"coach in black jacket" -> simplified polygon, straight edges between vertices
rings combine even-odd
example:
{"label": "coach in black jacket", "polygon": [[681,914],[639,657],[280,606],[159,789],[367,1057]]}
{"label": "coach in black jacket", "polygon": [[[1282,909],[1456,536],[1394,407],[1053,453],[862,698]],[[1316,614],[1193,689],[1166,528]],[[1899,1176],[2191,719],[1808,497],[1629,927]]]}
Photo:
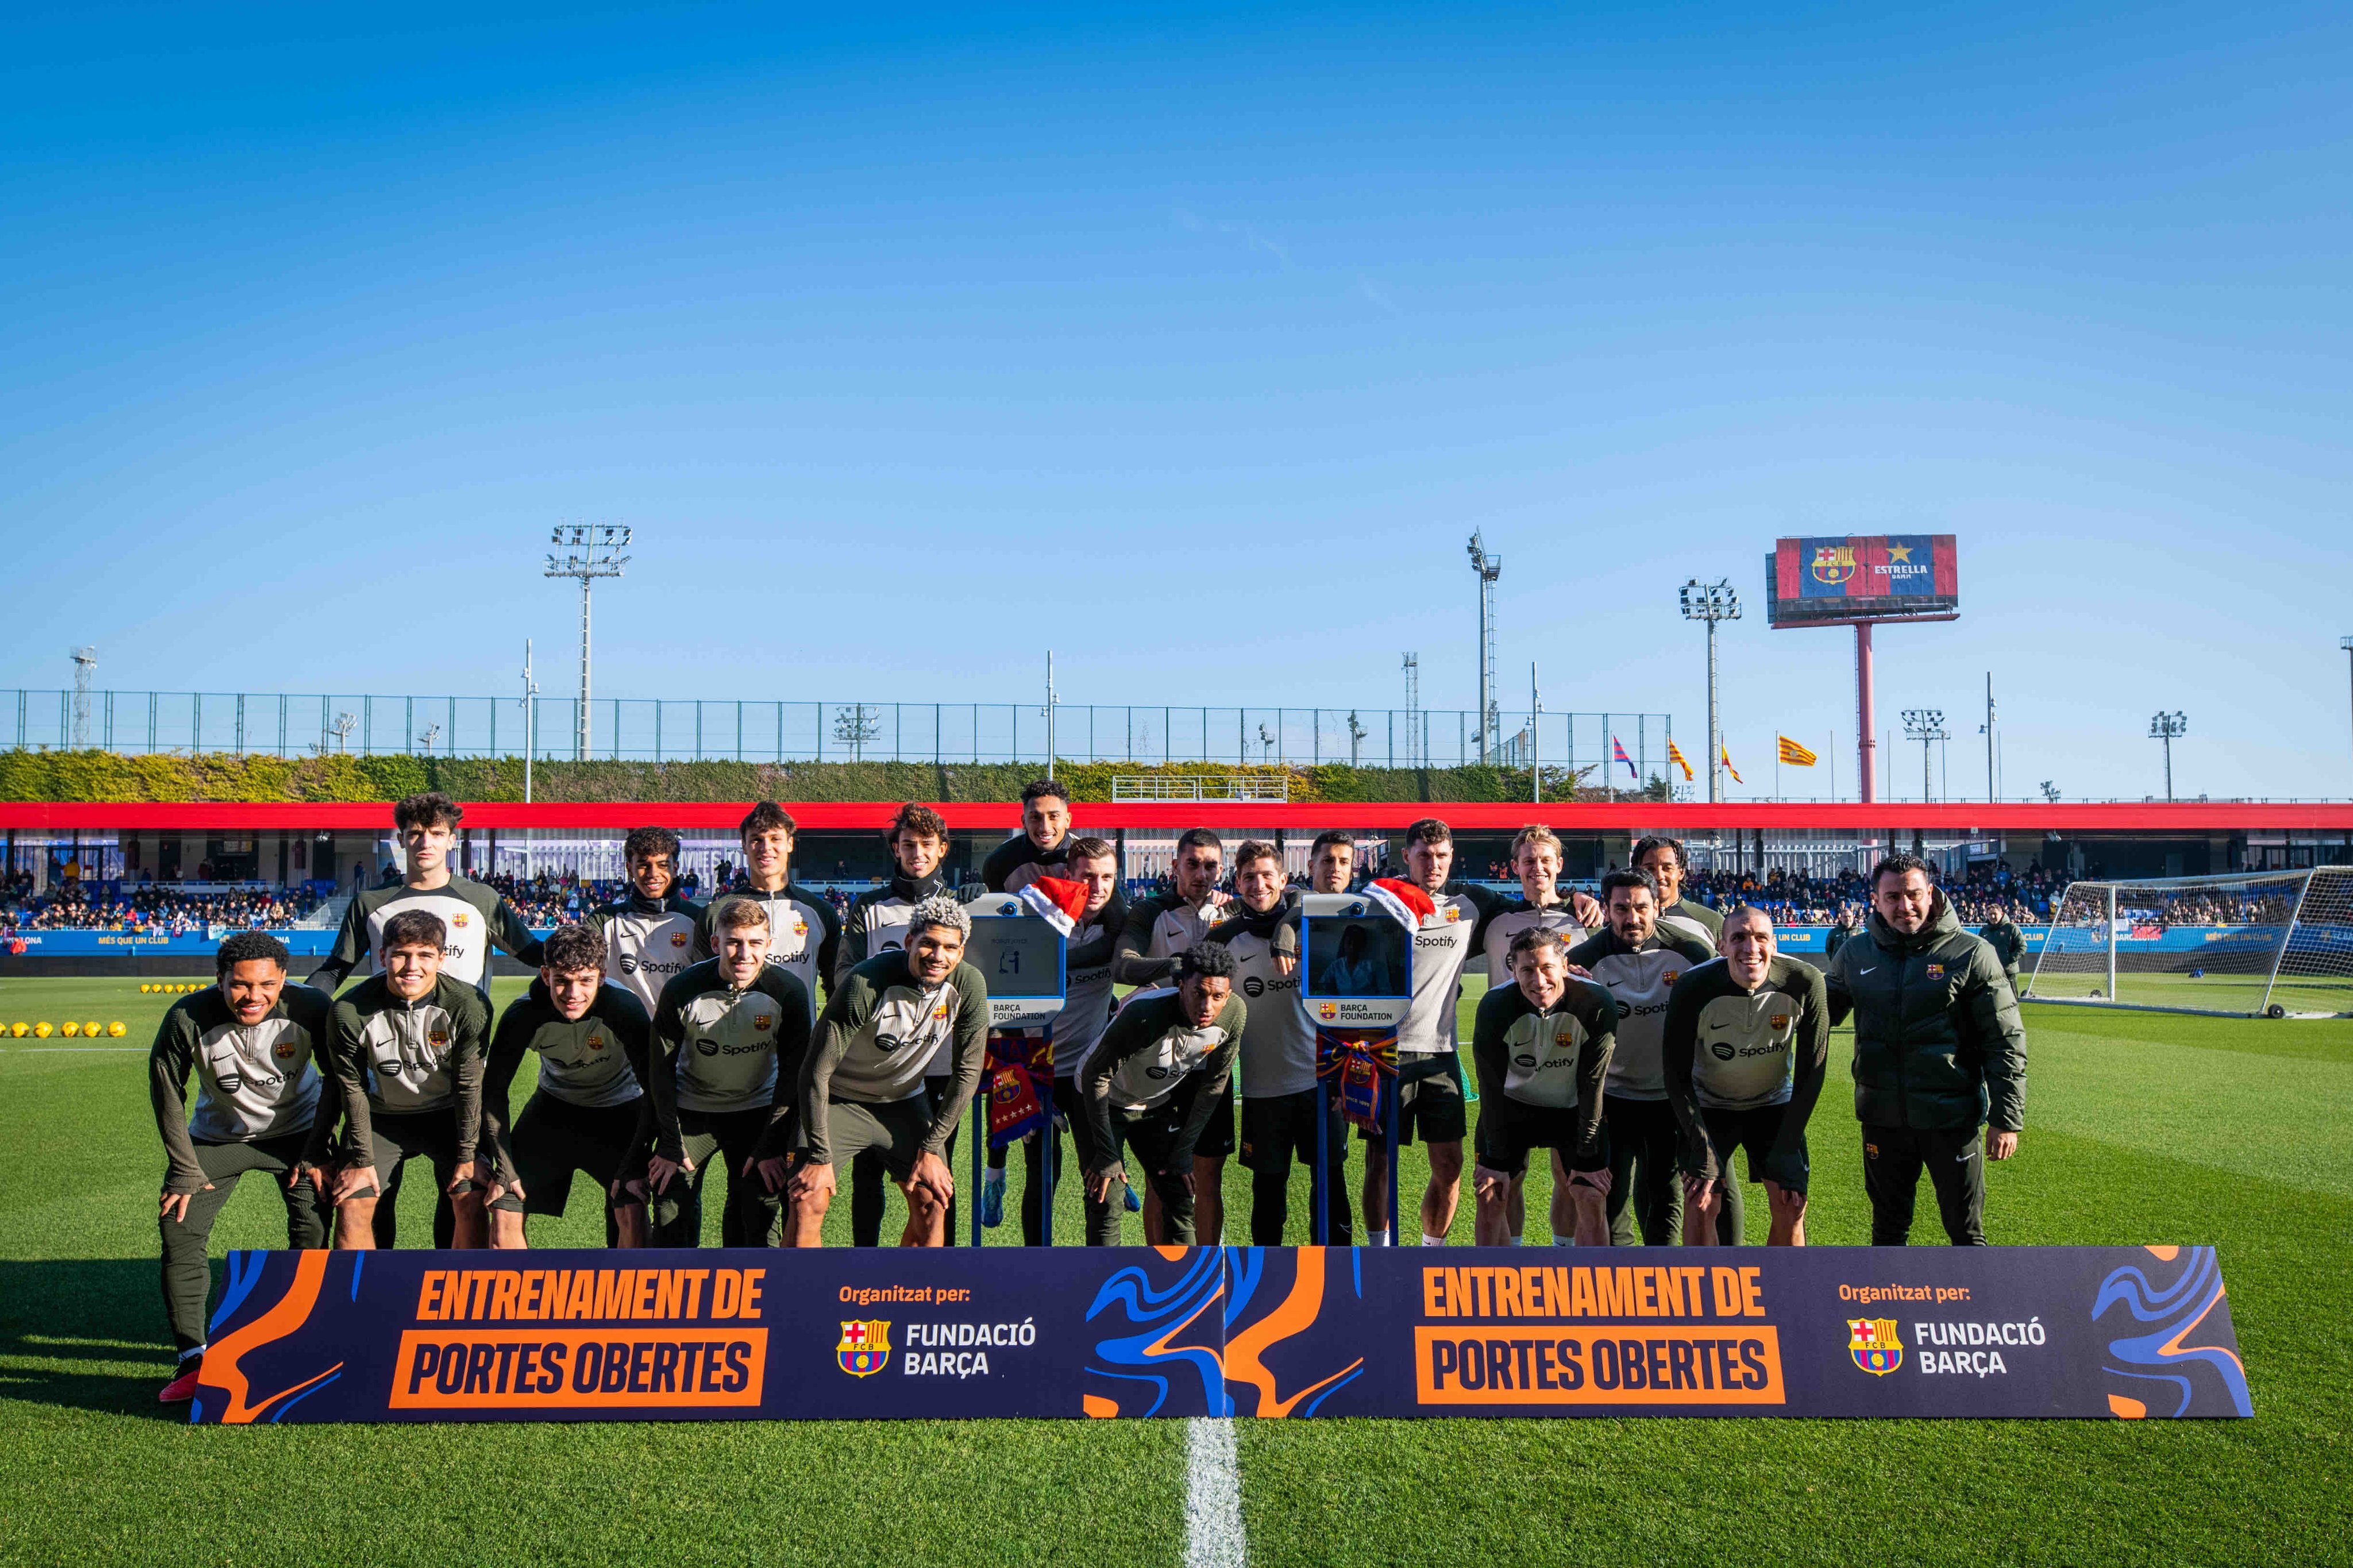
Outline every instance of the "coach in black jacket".
{"label": "coach in black jacket", "polygon": [[1946,1230],[1955,1245],[1986,1245],[1982,1221],[1985,1185],[1978,1134],[1983,1125],[1982,1159],[2005,1160],[2015,1152],[2022,1125],[2027,1054],[2019,1008],[1998,956],[1983,940],[1968,932],[1919,858],[1899,854],[1880,861],[1872,876],[1872,914],[1831,961],[1824,977],[1833,1026],[1852,1013],[1855,1023],[1853,1078],[1865,1154],[1866,1190],[1873,1207],[1873,1245],[1903,1245],[1907,1241],[1922,1167],[1930,1174]]}

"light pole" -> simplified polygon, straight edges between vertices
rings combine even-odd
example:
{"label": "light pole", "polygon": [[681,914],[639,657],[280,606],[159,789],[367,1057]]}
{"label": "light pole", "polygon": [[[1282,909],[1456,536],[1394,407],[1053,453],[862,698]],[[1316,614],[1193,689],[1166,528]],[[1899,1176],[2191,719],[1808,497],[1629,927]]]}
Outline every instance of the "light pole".
{"label": "light pole", "polygon": [[591,585],[595,577],[619,577],[630,557],[616,552],[629,546],[632,531],[628,525],[573,524],[554,526],[550,542],[568,553],[547,555],[545,577],[577,577],[583,588],[579,700],[575,723],[575,761],[586,761],[589,752],[591,676]]}
{"label": "light pole", "polygon": [[1054,779],[1054,766],[1057,751],[1056,728],[1056,710],[1058,706],[1058,694],[1055,688],[1053,651],[1050,648],[1047,652],[1045,702],[1043,711],[1047,727],[1047,776],[1050,782]]}
{"label": "light pole", "polygon": [[1923,745],[1924,804],[1932,798],[1931,772],[1931,745],[1950,738],[1944,727],[1945,715],[1941,710],[1905,710],[1901,716],[1907,738],[1919,741]]}
{"label": "light pole", "polygon": [[2340,647],[2348,653],[2348,658],[2349,675],[2353,675],[2353,636],[2348,636],[2340,638]]}
{"label": "light pole", "polygon": [[2170,763],[2170,747],[2172,740],[2186,733],[2187,724],[2186,714],[2181,711],[2159,711],[2151,719],[2148,737],[2160,739],[2163,745],[2165,763],[2166,795],[2168,804],[2174,800],[2174,794]]}
{"label": "light pole", "polygon": [[1475,531],[1467,544],[1468,556],[1479,578],[1479,654],[1480,762],[1490,763],[1497,718],[1495,686],[1495,643],[1493,588],[1502,571],[1502,558],[1484,552],[1482,532]]}
{"label": "light pole", "polygon": [[1989,803],[1997,799],[1996,749],[1996,730],[1997,712],[1990,675],[1989,671],[1986,679],[1986,718],[1981,731],[1986,736],[1988,799]]}
{"label": "light pole", "polygon": [[1707,634],[1708,798],[1712,804],[1720,800],[1719,767],[1723,752],[1719,724],[1716,631],[1718,623],[1741,617],[1740,600],[1727,579],[1713,584],[1702,584],[1694,577],[1683,586],[1680,595],[1682,613],[1686,620],[1705,622]]}
{"label": "light pole", "polygon": [[525,662],[521,672],[525,742],[524,804],[530,804],[533,798],[533,761],[535,749],[534,723],[535,718],[535,699],[539,692],[533,674],[533,640],[527,637]]}

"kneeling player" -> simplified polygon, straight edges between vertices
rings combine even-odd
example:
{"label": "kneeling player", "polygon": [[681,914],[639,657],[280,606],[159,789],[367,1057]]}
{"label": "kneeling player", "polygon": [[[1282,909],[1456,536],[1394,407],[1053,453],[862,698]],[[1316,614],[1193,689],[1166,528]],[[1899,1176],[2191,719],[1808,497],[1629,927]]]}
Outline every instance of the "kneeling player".
{"label": "kneeling player", "polygon": [[478,1248],[486,1242],[481,1184],[487,1173],[477,1160],[489,1006],[481,991],[440,972],[448,931],[440,916],[417,908],[394,914],[381,928],[382,971],[351,988],[333,1005],[330,1067],[341,1090],[345,1121],[343,1161],[335,1179],[336,1247],[354,1250],[375,1249],[374,1218],[379,1200],[408,1159],[426,1158],[434,1167],[437,1187],[452,1200],[454,1247]]}
{"label": "kneeling player", "polygon": [[[790,1183],[791,1230],[797,1246],[821,1246],[823,1219],[837,1188],[837,1168],[870,1149],[877,1152],[909,1203],[902,1246],[942,1247],[955,1186],[944,1152],[974,1096],[984,1070],[988,1009],[985,981],[964,959],[971,918],[952,896],[934,894],[908,910],[904,951],[885,952],[850,968],[830,994],[802,1074],[803,1158]],[[944,1088],[927,1093],[924,1071],[944,1040],[951,1054]]]}
{"label": "kneeling player", "polygon": [[1488,991],[1475,1014],[1472,1053],[1482,1091],[1475,1147],[1476,1240],[1482,1246],[1504,1246],[1510,1240],[1510,1200],[1514,1183],[1525,1174],[1531,1151],[1545,1147],[1558,1153],[1567,1170],[1577,1245],[1604,1246],[1609,1237],[1605,1202],[1611,1181],[1608,1146],[1601,1130],[1604,1082],[1613,1047],[1619,1011],[1608,989],[1568,973],[1566,953],[1556,931],[1530,926],[1514,936],[1507,953],[1514,983]]}
{"label": "kneeling player", "polygon": [[[163,1294],[180,1362],[160,1398],[168,1404],[194,1397],[206,1341],[208,1237],[215,1220],[246,1173],[261,1172],[280,1178],[290,1248],[324,1247],[328,1216],[322,1194],[332,1116],[321,1117],[322,1079],[313,1060],[322,1055],[332,999],[322,992],[286,982],[289,950],[268,934],[251,931],[227,938],[216,952],[216,985],[176,1001],[161,1024],[151,1051],[150,1094],[168,1164],[160,1201]],[[199,1086],[192,1122],[183,1095],[192,1068]]]}
{"label": "kneeling player", "polygon": [[1195,1149],[1217,1106],[1226,1100],[1248,1013],[1244,1000],[1233,992],[1234,956],[1222,943],[1197,940],[1173,960],[1176,986],[1132,994],[1079,1071],[1081,1160],[1085,1174],[1088,1245],[1109,1246],[1118,1241],[1119,1215],[1113,1194],[1125,1183],[1123,1145],[1132,1145],[1159,1201],[1164,1243],[1187,1245],[1194,1239]]}
{"label": "kneeling player", "polygon": [[[563,1215],[575,1173],[586,1173],[605,1197],[607,1246],[647,1246],[648,1218],[642,1199],[623,1184],[642,1175],[653,1122],[641,1083],[647,1077],[650,1020],[632,992],[605,979],[606,941],[592,925],[563,926],[545,940],[539,978],[501,1016],[491,1048],[484,1086],[484,1119],[499,1160],[489,1207],[493,1247],[522,1247],[525,1215]],[[517,1120],[509,1119],[510,1086],[527,1052],[541,1054],[536,1088]]]}
{"label": "kneeling player", "polygon": [[716,906],[712,921],[714,956],[691,965],[665,986],[651,1027],[661,1057],[649,1065],[656,1149],[648,1167],[656,1246],[700,1247],[702,1186],[714,1158],[728,1177],[720,1234],[724,1247],[769,1247],[776,1226],[802,1068],[810,1037],[807,990],[795,973],[770,961],[771,910],[760,898],[738,897]]}
{"label": "kneeling player", "polygon": [[1686,1245],[1709,1245],[1720,1237],[1715,1215],[1720,1204],[1730,1216],[1722,1233],[1736,1243],[1742,1238],[1739,1191],[1732,1167],[1734,1150],[1746,1148],[1750,1180],[1763,1180],[1770,1210],[1768,1245],[1803,1246],[1809,1167],[1805,1129],[1825,1076],[1830,1018],[1824,979],[1812,966],[1778,952],[1770,918],[1755,907],[1740,906],[1724,919],[1721,958],[1688,972],[1673,985],[1664,1020],[1663,1056],[1666,1082],[1683,1135]]}

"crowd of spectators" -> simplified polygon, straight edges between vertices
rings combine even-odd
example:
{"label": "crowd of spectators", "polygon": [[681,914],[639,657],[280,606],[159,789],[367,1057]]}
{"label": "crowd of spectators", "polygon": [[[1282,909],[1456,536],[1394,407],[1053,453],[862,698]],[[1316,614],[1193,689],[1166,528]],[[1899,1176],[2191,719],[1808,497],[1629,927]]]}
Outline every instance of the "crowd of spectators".
{"label": "crowd of spectators", "polygon": [[43,893],[34,893],[30,878],[18,878],[0,892],[0,931],[90,931],[146,933],[164,936],[205,932],[208,928],[288,929],[318,906],[320,899],[304,889],[195,892],[158,884],[111,883],[90,885],[70,881]]}
{"label": "crowd of spectators", "polygon": [[[1720,910],[1743,902],[1762,908],[1779,924],[1861,926],[1870,909],[1865,872],[1848,871],[1823,878],[1776,869],[1761,876],[1756,872],[1694,871],[1686,879],[1684,895]],[[2020,926],[2044,923],[2068,878],[2036,868],[2021,872],[2000,864],[1974,868],[1961,878],[1940,879],[1939,884],[1962,923],[1974,930],[2003,913]]]}

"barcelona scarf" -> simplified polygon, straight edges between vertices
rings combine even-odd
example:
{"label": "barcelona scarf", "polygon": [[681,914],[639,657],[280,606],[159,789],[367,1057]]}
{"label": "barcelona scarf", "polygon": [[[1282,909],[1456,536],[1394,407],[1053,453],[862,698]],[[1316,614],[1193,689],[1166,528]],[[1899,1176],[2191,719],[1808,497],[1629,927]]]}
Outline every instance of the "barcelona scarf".
{"label": "barcelona scarf", "polygon": [[985,1073],[989,1148],[1001,1148],[1016,1142],[1047,1125],[1053,1074],[1050,1034],[1013,1029],[990,1031],[987,1040]]}
{"label": "barcelona scarf", "polygon": [[1317,1077],[1329,1085],[1344,1120],[1372,1132],[1383,1128],[1384,1096],[1394,1092],[1392,1086],[1398,1071],[1396,1030],[1328,1029],[1317,1028]]}

